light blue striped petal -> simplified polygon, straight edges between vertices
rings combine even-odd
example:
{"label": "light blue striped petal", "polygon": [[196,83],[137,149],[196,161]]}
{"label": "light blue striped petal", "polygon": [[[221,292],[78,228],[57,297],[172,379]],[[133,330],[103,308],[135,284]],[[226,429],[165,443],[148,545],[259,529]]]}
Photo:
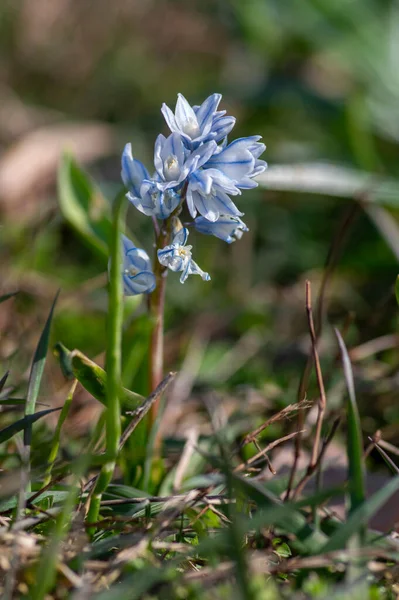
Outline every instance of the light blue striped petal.
{"label": "light blue striped petal", "polygon": [[125,256],[124,264],[124,268],[128,268],[131,266],[140,271],[146,271],[151,270],[151,262],[149,257],[145,250],[139,248],[133,247],[128,250]]}
{"label": "light blue striped petal", "polygon": [[242,145],[234,146],[231,144],[220,153],[214,156],[208,161],[207,166],[215,168],[219,170],[229,178],[238,182],[241,178],[246,176],[253,170],[255,163],[255,159],[249,150]]}
{"label": "light blue striped petal", "polygon": [[146,293],[151,293],[155,289],[156,285],[156,281],[155,276],[152,272],[148,271],[143,271],[132,277],[124,275],[123,279],[124,285],[124,292],[126,296],[135,295]]}
{"label": "light blue striped petal", "polygon": [[162,179],[163,177],[163,162],[162,153],[166,138],[161,134],[159,134],[156,140],[154,150],[154,165],[157,172]]}
{"label": "light blue striped petal", "polygon": [[[196,115],[193,109],[183,95],[179,93],[176,105],[175,114],[175,119],[176,123],[182,131],[191,137],[192,139],[200,134],[200,130]],[[192,128],[193,133],[197,128],[198,134],[194,136],[189,133]]]}
{"label": "light blue striped petal", "polygon": [[216,111],[222,97],[221,94],[215,93],[208,97],[202,104],[196,112],[197,119],[202,132],[205,134],[209,133],[212,128],[214,114]]}
{"label": "light blue striped petal", "polygon": [[182,227],[175,235],[173,239],[173,244],[177,244],[183,246],[186,244],[188,236],[189,233],[187,228]]}
{"label": "light blue striped petal", "polygon": [[147,216],[151,216],[153,211],[153,206],[151,200],[151,198],[146,195],[142,196],[136,196],[129,192],[126,195],[127,199],[141,212]]}
{"label": "light blue striped petal", "polygon": [[125,186],[136,196],[138,196],[141,184],[143,180],[149,177],[148,171],[142,163],[138,160],[133,158],[132,153],[132,148],[129,142],[125,147],[123,152],[121,161],[122,165],[121,176]]}
{"label": "light blue striped petal", "polygon": [[179,132],[179,127],[176,122],[175,116],[169,107],[164,103],[163,104],[161,110],[162,115],[163,115],[168,126],[172,132]]}

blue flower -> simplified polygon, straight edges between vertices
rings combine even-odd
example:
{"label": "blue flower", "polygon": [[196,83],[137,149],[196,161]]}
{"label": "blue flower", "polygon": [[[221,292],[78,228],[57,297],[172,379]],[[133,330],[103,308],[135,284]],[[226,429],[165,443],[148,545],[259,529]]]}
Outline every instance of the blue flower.
{"label": "blue flower", "polygon": [[131,145],[130,143],[125,146],[122,156],[122,170],[121,174],[123,182],[129,191],[126,195],[128,199],[139,211],[148,216],[154,216],[160,219],[166,219],[177,207],[181,200],[180,196],[174,189],[168,189],[164,190],[158,181],[152,180],[145,166],[138,160],[133,158]]}
{"label": "blue flower", "polygon": [[232,180],[238,188],[246,189],[255,188],[258,184],[252,180],[266,169],[267,164],[264,160],[259,160],[259,156],[265,151],[266,146],[258,141],[262,136],[249,136],[251,137],[241,138],[235,140],[220,151],[212,156],[204,168],[219,169],[224,175]]}
{"label": "blue flower", "polygon": [[163,248],[158,250],[158,259],[161,264],[175,272],[181,271],[180,283],[184,283],[189,275],[194,274],[200,275],[204,281],[209,281],[210,277],[208,273],[206,273],[193,261],[191,252],[192,246],[186,246],[188,231],[186,228],[181,228],[175,235],[171,244]]}
{"label": "blue flower", "polygon": [[152,271],[151,262],[147,254],[144,250],[135,247],[134,245],[126,236],[122,235],[123,251],[123,261],[122,272],[124,287],[124,294],[128,296],[136,295],[144,293],[150,293],[155,289],[156,285],[155,275]]}
{"label": "blue flower", "polygon": [[225,117],[226,111],[217,111],[221,98],[221,94],[213,94],[206,99],[201,106],[191,106],[182,94],[179,93],[174,114],[166,104],[163,104],[161,111],[171,131],[179,133],[182,137],[187,147],[191,149],[197,148],[199,144],[211,140],[220,141],[231,131],[235,123],[235,117]]}
{"label": "blue flower", "polygon": [[155,166],[160,182],[159,188],[163,190],[178,187],[192,172],[201,167],[207,162],[217,149],[217,145],[214,140],[202,145],[191,152],[184,146],[181,135],[175,131],[166,139],[161,133],[155,142],[154,161]]}
{"label": "blue flower", "polygon": [[198,212],[208,220],[214,222],[222,215],[242,216],[242,214],[235,205],[227,194],[236,195],[241,193],[234,181],[225,175],[218,169],[206,168],[192,172],[188,180],[188,185],[186,195],[188,209],[192,217],[195,218]]}
{"label": "blue flower", "polygon": [[241,238],[244,232],[250,231],[245,224],[238,216],[221,215],[217,221],[212,222],[203,217],[199,217],[194,220],[195,229],[201,233],[215,236],[229,244]]}

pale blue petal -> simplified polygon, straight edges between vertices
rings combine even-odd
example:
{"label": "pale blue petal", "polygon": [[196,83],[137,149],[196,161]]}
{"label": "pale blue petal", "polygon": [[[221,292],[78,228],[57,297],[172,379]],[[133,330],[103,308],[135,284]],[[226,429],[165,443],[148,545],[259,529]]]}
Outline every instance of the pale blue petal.
{"label": "pale blue petal", "polygon": [[210,275],[202,270],[195,261],[191,260],[188,265],[188,274],[196,274],[200,275],[203,280],[206,281],[210,281]]}
{"label": "pale blue petal", "polygon": [[241,178],[238,185],[239,185],[241,189],[252,189],[257,187],[258,183],[251,178],[252,174],[251,173],[251,177],[245,177]]}
{"label": "pale blue petal", "polygon": [[195,193],[192,188],[189,183],[187,188],[186,195],[186,200],[187,206],[191,216],[195,218],[197,214],[197,211],[195,207],[195,203],[193,195],[193,193]]}
{"label": "pale blue petal", "polygon": [[153,205],[150,201],[147,196],[141,197],[136,196],[129,192],[126,195],[127,199],[141,212],[147,216],[151,216],[153,209]]}
{"label": "pale blue petal", "polygon": [[155,275],[150,271],[143,271],[132,277],[124,275],[123,279],[124,285],[124,291],[125,295],[136,295],[144,293],[150,293],[154,290],[156,286],[156,282]]}
{"label": "pale blue petal", "polygon": [[162,106],[161,111],[164,117],[167,124],[172,132],[179,132],[179,126],[177,125],[175,117],[173,113],[169,107],[164,103]]}
{"label": "pale blue petal", "polygon": [[236,121],[234,117],[229,116],[227,117],[223,117],[219,118],[213,122],[212,130],[215,134],[215,140],[218,141],[225,137],[230,133],[234,126]]}
{"label": "pale blue petal", "polygon": [[166,137],[161,134],[159,134],[156,140],[154,150],[154,165],[157,172],[162,179],[163,177],[163,162],[162,151],[165,143]]}
{"label": "pale blue petal", "polygon": [[176,234],[173,239],[173,244],[177,244],[183,246],[185,245],[189,234],[188,229],[183,227]]}
{"label": "pale blue petal", "polygon": [[242,193],[236,185],[236,182],[231,179],[222,173],[219,169],[208,168],[203,172],[211,177],[214,186],[220,187],[227,193],[233,195],[238,195]]}
{"label": "pale blue petal", "polygon": [[208,161],[207,166],[215,168],[221,171],[225,175],[233,180],[238,181],[247,175],[252,171],[255,164],[255,159],[249,150],[245,147],[241,145],[234,146],[231,144],[220,153],[214,156]]}
{"label": "pale blue petal", "polygon": [[129,142],[125,147],[123,152],[121,161],[122,165],[121,177],[125,185],[134,195],[138,196],[140,187],[143,180],[149,177],[148,171],[142,163],[138,160],[133,158],[132,153],[132,148]]}
{"label": "pale blue petal", "polygon": [[198,123],[196,115],[193,109],[183,95],[179,93],[176,105],[175,114],[175,119],[176,123],[183,132],[188,133],[184,130],[190,124],[198,126]]}
{"label": "pale blue petal", "polygon": [[232,243],[237,239],[241,238],[243,232],[249,231],[244,222],[239,217],[233,216],[223,215],[215,222],[211,222],[202,216],[195,219],[194,224],[196,230],[203,234],[212,235],[228,243]]}
{"label": "pale blue petal", "polygon": [[186,162],[186,166],[188,169],[188,174],[201,167],[210,159],[217,149],[217,145],[215,141],[211,141],[204,144],[199,147],[191,153]]}
{"label": "pale blue petal", "polygon": [[133,247],[126,253],[124,264],[126,265],[125,268],[132,266],[140,271],[144,271],[151,270],[151,262],[149,257],[145,250],[139,248]]}
{"label": "pale blue petal", "polygon": [[215,93],[208,97],[202,104],[196,112],[197,119],[202,132],[207,134],[211,130],[212,126],[213,117],[222,97],[221,94],[217,94]]}

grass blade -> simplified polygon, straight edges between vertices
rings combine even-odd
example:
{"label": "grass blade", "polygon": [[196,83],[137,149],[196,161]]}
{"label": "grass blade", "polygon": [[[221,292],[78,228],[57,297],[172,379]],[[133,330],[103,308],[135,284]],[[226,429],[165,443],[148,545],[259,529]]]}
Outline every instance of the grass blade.
{"label": "grass blade", "polygon": [[31,426],[39,419],[53,412],[61,410],[61,407],[58,407],[37,412],[31,415],[27,415],[21,419],[13,423],[0,431],[0,443],[7,441],[17,433],[21,431],[26,431],[27,428],[31,429]]}
{"label": "grass blade", "polygon": [[399,488],[399,477],[393,477],[384,487],[379,490],[369,499],[352,511],[346,522],[332,535],[321,551],[323,553],[343,549],[352,536],[367,525],[368,520],[378,511]]}
{"label": "grass blade", "polygon": [[[25,410],[25,416],[32,415],[35,411],[36,403],[40,387],[45,364],[49,341],[50,331],[53,314],[55,306],[60,291],[58,291],[53,302],[50,312],[39,340],[34,356],[30,374]],[[24,442],[25,446],[30,446],[31,438],[29,428],[25,429]]]}
{"label": "grass blade", "polygon": [[348,429],[347,438],[347,451],[349,470],[350,512],[354,511],[359,506],[364,502],[366,497],[365,476],[365,467],[363,455],[363,441],[359,414],[356,401],[354,382],[352,368],[348,352],[342,337],[339,331],[335,328],[335,332],[338,339],[342,360],[345,379],[349,397],[349,401],[347,404],[347,425]]}
{"label": "grass blade", "polygon": [[72,384],[67,397],[61,411],[54,434],[52,445],[48,461],[48,465],[43,483],[43,487],[49,484],[51,480],[51,475],[53,466],[58,454],[61,432],[62,427],[68,415],[69,411],[72,401],[74,393],[76,388],[77,380],[74,380]]}

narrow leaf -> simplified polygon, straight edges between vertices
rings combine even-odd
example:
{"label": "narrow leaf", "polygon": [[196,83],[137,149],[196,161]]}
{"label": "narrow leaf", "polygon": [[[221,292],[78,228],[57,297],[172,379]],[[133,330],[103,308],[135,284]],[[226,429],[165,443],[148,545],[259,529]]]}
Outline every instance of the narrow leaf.
{"label": "narrow leaf", "polygon": [[[69,351],[66,347],[58,342],[55,349],[61,365],[63,372],[68,378],[75,377],[89,393],[107,407],[107,394],[106,390],[107,382],[107,375],[106,371],[78,350]],[[144,399],[141,395],[122,387],[121,394],[121,402],[125,407],[136,408],[141,404]]]}
{"label": "narrow leaf", "polygon": [[[34,413],[45,364],[48,347],[52,319],[55,306],[60,291],[58,291],[53,302],[50,312],[39,340],[35,353],[30,374],[26,404],[25,409],[25,415],[31,415]],[[30,433],[28,427],[25,431],[24,441],[25,445],[30,445]]]}
{"label": "narrow leaf", "polygon": [[348,428],[347,437],[347,451],[349,470],[350,513],[364,502],[366,497],[365,476],[365,467],[363,455],[363,443],[359,413],[356,401],[354,382],[352,368],[350,360],[345,344],[341,335],[337,329],[335,329],[341,353],[344,373],[349,399],[347,406],[347,424]]}
{"label": "narrow leaf", "polygon": [[396,279],[395,286],[395,292],[396,300],[399,306],[399,274]]}
{"label": "narrow leaf", "polygon": [[357,533],[361,529],[366,526],[369,520],[389,499],[395,492],[399,490],[399,477],[393,477],[384,487],[379,490],[370,498],[352,512],[345,523],[332,535],[327,543],[321,550],[322,553],[343,549],[351,537]]}
{"label": "narrow leaf", "polygon": [[17,433],[21,431],[24,431],[39,419],[46,415],[56,411],[61,410],[61,407],[58,408],[48,409],[31,414],[26,416],[5,428],[0,431],[0,443],[7,441]]}

